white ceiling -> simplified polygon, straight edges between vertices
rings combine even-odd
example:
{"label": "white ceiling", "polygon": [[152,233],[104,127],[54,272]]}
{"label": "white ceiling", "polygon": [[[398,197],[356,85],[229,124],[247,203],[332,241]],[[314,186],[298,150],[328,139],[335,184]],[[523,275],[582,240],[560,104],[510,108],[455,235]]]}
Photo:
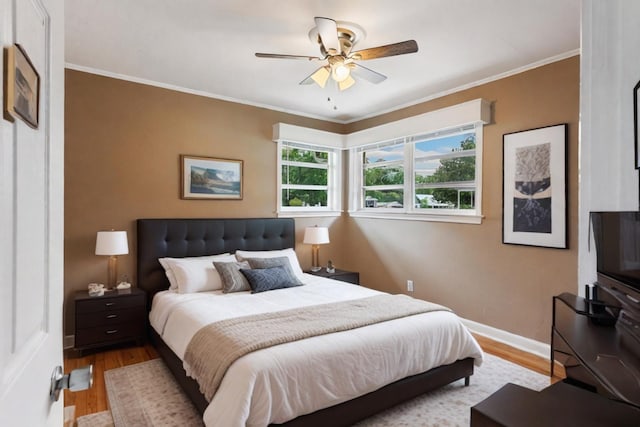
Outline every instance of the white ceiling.
{"label": "white ceiling", "polygon": [[[580,0],[215,0],[66,0],[66,64],[71,68],[279,110],[344,123],[376,115],[535,66],[577,54],[580,43]],[[355,50],[415,39],[420,49],[417,53],[365,61],[360,63],[387,76],[388,80],[376,85],[360,80],[348,90],[340,92],[335,87],[297,84],[319,67],[319,62],[255,58],[254,52],[278,53],[319,56],[319,47],[307,37],[317,15],[357,23],[366,30],[366,37],[356,45]]]}

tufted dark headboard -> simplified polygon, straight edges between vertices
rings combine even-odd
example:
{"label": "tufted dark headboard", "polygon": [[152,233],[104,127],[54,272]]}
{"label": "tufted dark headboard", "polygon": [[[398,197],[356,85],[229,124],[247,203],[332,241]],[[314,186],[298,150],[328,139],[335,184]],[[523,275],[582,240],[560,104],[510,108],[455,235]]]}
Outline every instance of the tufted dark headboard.
{"label": "tufted dark headboard", "polygon": [[235,219],[137,219],[137,275],[138,287],[148,292],[147,301],[151,302],[155,293],[169,288],[169,282],[157,258],[168,257],[185,257],[211,255],[228,252],[233,253],[236,249],[249,250],[269,250],[293,248],[295,244],[295,224],[292,218],[239,218]]}

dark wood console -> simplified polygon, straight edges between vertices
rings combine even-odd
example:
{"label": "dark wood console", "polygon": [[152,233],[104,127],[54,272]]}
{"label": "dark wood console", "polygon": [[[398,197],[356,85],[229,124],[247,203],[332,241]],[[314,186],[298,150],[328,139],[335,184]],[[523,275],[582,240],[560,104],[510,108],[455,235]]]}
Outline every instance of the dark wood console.
{"label": "dark wood console", "polygon": [[504,426],[531,427],[565,427],[569,426],[590,427],[636,427],[640,416],[640,410],[625,404],[611,400],[577,387],[561,382],[559,382],[538,392],[513,384],[508,384],[471,409],[471,427],[500,427]]}
{"label": "dark wood console", "polygon": [[[602,282],[595,286],[595,294],[601,294],[599,298],[587,299],[568,293],[553,297],[553,315],[551,345],[551,376],[556,361],[563,365],[567,376],[565,380],[550,386],[539,392],[512,384],[508,384],[471,409],[471,427],[506,426],[637,426],[640,419],[640,352],[637,337],[637,297],[616,294],[616,284],[603,277],[598,277]],[[625,322],[624,315],[629,315],[629,322]]]}
{"label": "dark wood console", "polygon": [[608,311],[601,310],[602,306],[595,306],[584,298],[566,293],[553,297],[553,318],[551,344],[551,369],[553,375],[554,361],[560,362],[565,368],[567,376],[566,382],[580,386],[612,399],[628,403],[640,408],[640,356],[627,343],[627,337],[619,328],[614,326]]}

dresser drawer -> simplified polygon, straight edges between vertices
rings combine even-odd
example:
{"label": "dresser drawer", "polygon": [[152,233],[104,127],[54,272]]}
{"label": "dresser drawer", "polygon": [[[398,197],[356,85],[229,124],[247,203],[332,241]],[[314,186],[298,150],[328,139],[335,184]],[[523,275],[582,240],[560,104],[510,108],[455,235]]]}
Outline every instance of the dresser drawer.
{"label": "dresser drawer", "polygon": [[145,321],[145,312],[139,308],[127,308],[129,309],[124,309],[108,311],[101,311],[90,313],[78,313],[76,317],[76,328],[81,329],[90,328],[98,326],[107,326],[122,323],[140,323]]}
{"label": "dresser drawer", "polygon": [[107,325],[90,328],[76,329],[75,344],[76,347],[84,347],[96,344],[107,344],[113,341],[121,341],[129,339],[139,339],[142,335],[144,331],[144,323],[140,322],[138,323]]}
{"label": "dresser drawer", "polygon": [[134,294],[132,295],[122,296],[122,295],[110,297],[106,296],[100,297],[95,297],[91,299],[87,299],[76,301],[76,313],[93,313],[103,311],[109,311],[135,307],[144,307],[144,294]]}

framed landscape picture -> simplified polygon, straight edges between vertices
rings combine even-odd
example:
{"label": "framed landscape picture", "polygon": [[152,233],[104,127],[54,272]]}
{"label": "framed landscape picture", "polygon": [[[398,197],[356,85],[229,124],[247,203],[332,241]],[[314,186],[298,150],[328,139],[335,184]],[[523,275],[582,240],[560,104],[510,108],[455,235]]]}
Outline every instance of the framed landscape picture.
{"label": "framed landscape picture", "polygon": [[508,134],[503,135],[503,243],[559,248],[567,248],[567,238],[566,219],[567,215],[566,178],[566,157],[567,123]]}
{"label": "framed landscape picture", "polygon": [[181,155],[181,171],[182,187],[181,197],[184,199],[232,199],[241,200],[243,193],[242,183],[243,173],[243,160],[237,160]]}

